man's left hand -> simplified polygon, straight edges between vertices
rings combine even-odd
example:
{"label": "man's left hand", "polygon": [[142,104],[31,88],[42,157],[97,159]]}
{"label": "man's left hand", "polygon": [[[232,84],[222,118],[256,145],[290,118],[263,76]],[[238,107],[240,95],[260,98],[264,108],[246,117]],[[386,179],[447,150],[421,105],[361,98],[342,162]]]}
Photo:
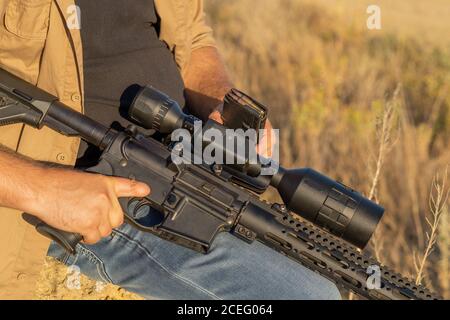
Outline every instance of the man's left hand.
{"label": "man's left hand", "polygon": [[[257,153],[266,158],[271,158],[273,154],[273,149],[275,142],[275,134],[271,122],[267,118],[265,125],[264,132],[257,146]],[[218,108],[209,115],[209,118],[223,125],[223,120],[221,114],[222,108],[222,104]]]}

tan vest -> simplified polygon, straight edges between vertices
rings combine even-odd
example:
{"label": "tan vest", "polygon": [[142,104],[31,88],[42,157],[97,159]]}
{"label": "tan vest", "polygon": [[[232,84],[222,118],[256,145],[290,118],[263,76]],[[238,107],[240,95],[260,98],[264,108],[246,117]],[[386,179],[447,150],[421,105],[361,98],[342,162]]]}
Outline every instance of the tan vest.
{"label": "tan vest", "polygon": [[[0,66],[47,91],[58,96],[60,100],[78,111],[82,112],[83,90],[83,75],[81,38],[79,30],[68,27],[74,24],[74,0],[0,0]],[[49,244],[48,240],[38,234],[21,219],[20,212],[0,207],[0,299],[32,298],[35,288],[35,283]],[[192,50],[202,47],[215,45],[211,29],[204,23],[203,0],[155,0],[156,9],[161,19],[160,37],[168,46],[175,56],[177,64],[183,73],[189,63]],[[0,128],[0,143],[22,154],[37,160],[53,162],[72,166],[76,158],[79,142],[78,138],[67,138],[48,129],[37,130],[30,127],[18,124]]]}

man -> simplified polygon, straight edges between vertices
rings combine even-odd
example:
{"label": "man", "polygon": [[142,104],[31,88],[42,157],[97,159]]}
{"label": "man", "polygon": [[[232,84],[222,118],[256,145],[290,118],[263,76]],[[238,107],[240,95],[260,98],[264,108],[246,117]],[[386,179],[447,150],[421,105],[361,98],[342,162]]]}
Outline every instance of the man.
{"label": "man", "polygon": [[[338,299],[340,294],[331,283],[261,244],[247,244],[228,234],[219,235],[209,255],[203,255],[137,230],[124,223],[117,197],[141,197],[151,192],[151,186],[125,179],[102,176],[41,164],[46,161],[81,168],[96,161],[99,151],[75,138],[64,137],[48,129],[38,130],[22,125],[13,125],[0,128],[0,205],[0,272],[0,295],[4,298],[32,298],[36,278],[49,243],[20,219],[20,212],[30,212],[54,227],[82,234],[84,239],[75,256],[70,256],[53,244],[48,252],[68,265],[75,264],[91,278],[117,284],[146,298],[173,299]],[[0,12],[3,22],[0,26],[0,66],[58,96],[62,102],[106,125],[125,126],[129,123],[121,116],[121,105],[132,99],[128,94],[135,84],[151,84],[203,119],[211,117],[220,121],[220,101],[232,85],[214,43],[211,29],[205,24],[202,0],[77,0],[0,0]]]}

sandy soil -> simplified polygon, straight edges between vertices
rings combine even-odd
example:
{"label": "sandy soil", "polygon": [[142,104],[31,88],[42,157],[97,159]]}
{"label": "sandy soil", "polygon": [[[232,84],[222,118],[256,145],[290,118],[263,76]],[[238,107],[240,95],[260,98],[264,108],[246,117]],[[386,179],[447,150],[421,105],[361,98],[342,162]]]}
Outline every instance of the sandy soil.
{"label": "sandy soil", "polygon": [[130,293],[119,287],[112,285],[94,281],[82,275],[78,275],[64,265],[51,258],[47,258],[38,283],[36,295],[36,299],[53,300],[138,300],[143,299],[137,295]]}

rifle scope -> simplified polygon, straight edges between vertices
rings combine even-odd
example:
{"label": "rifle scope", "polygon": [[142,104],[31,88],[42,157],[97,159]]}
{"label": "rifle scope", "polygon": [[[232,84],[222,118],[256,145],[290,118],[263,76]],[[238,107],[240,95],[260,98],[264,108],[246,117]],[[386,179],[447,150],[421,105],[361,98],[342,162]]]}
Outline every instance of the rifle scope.
{"label": "rifle scope", "polygon": [[[292,169],[286,169],[280,166],[278,172],[271,177],[270,185],[277,189],[286,207],[293,212],[321,227],[326,229],[337,236],[360,248],[364,248],[371,237],[384,212],[383,208],[350,188],[319,173],[310,168]],[[195,118],[184,113],[179,105],[166,95],[151,87],[143,87],[136,96],[129,110],[129,116],[145,128],[154,129],[164,134],[169,134],[176,129],[185,128],[192,131]]]}

